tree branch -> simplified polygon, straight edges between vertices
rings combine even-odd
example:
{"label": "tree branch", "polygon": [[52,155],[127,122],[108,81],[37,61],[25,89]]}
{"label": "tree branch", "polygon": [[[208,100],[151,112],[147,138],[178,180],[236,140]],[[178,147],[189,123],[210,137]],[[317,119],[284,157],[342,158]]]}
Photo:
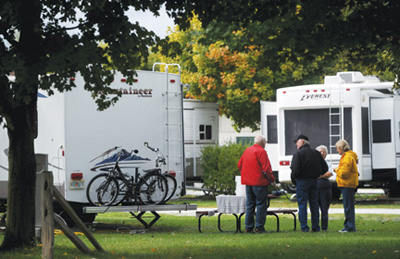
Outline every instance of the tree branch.
{"label": "tree branch", "polygon": [[85,23],[80,24],[76,26],[67,28],[68,27],[63,27],[61,28],[48,31],[49,34],[54,33],[60,31],[67,31],[71,30],[78,29],[89,24],[89,22],[85,22]]}

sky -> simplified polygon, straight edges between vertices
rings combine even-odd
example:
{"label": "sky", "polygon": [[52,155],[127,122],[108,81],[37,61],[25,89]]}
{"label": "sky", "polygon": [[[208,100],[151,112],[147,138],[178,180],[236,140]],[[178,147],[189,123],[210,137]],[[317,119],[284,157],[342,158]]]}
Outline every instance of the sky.
{"label": "sky", "polygon": [[[131,8],[128,12],[129,21],[132,23],[138,21],[140,26],[145,27],[145,28],[154,32],[161,38],[165,38],[167,35],[167,31],[169,27],[172,28],[174,27],[174,23],[172,19],[167,16],[166,10],[163,5],[159,12],[161,16],[155,16],[149,11],[144,12],[142,11],[136,11]],[[60,24],[64,25],[66,27],[75,27],[77,24],[68,22],[65,23],[61,22]],[[83,14],[77,11],[77,17],[83,17]],[[70,33],[77,33],[77,31],[71,30]]]}
{"label": "sky", "polygon": [[130,11],[129,14],[130,20],[131,22],[138,21],[141,26],[146,28],[146,29],[154,31],[160,38],[164,38],[167,36],[167,32],[168,28],[169,27],[173,28],[174,24],[172,19],[168,17],[164,6],[160,11],[160,16],[157,17],[153,15],[154,14],[149,11],[145,12],[139,11]]}

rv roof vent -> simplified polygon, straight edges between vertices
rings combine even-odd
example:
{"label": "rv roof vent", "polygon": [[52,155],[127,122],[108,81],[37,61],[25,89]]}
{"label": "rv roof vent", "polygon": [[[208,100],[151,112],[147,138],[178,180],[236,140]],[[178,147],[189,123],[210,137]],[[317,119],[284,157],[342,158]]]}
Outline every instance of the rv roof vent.
{"label": "rv roof vent", "polygon": [[378,83],[380,82],[380,78],[377,76],[365,76],[365,82],[368,83],[366,82],[371,83]]}
{"label": "rv roof vent", "polygon": [[342,84],[346,82],[340,77],[338,76],[325,76],[324,83],[325,84]]}
{"label": "rv roof vent", "polygon": [[346,72],[338,72],[337,75],[341,77],[346,83],[361,83],[365,81],[365,79],[362,73],[357,71],[350,71]]}

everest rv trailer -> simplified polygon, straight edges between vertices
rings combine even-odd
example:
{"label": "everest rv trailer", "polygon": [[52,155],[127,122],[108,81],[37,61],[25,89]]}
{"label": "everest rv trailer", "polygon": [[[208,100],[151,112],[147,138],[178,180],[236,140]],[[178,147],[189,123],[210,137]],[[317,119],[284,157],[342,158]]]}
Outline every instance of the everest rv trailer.
{"label": "everest rv trailer", "polygon": [[[54,183],[81,218],[88,222],[94,219],[95,214],[83,214],[82,208],[89,205],[86,195],[86,188],[91,179],[101,172],[91,170],[102,158],[90,162],[105,151],[118,146],[127,150],[138,150],[138,156],[152,160],[142,161],[137,166],[141,172],[146,169],[154,168],[157,155],[144,146],[144,142],[148,142],[149,146],[159,149],[166,157],[166,165],[162,167],[162,172],[175,171],[178,187],[172,199],[176,199],[185,194],[185,165],[183,135],[183,97],[180,79],[180,74],[175,74],[150,71],[138,71],[133,84],[129,85],[119,71],[114,75],[114,80],[110,87],[121,92],[122,96],[116,104],[103,111],[98,111],[90,92],[83,89],[84,82],[82,76],[78,75],[70,80],[75,80],[76,87],[69,91],[38,99],[38,137],[35,141],[35,154],[47,154],[48,170],[53,172]],[[0,183],[3,202],[7,197],[7,192],[3,189],[7,187],[8,175],[8,159],[7,155],[8,141],[6,130],[1,128],[0,133]],[[134,175],[134,168],[122,168],[123,172]],[[174,209],[186,210],[181,208]]]}
{"label": "everest rv trailer", "polygon": [[268,140],[266,149],[270,157],[273,169],[277,173],[279,181],[286,187],[288,191],[294,191],[290,176],[291,172],[290,165],[292,157],[296,150],[293,140],[301,133],[309,137],[312,149],[322,144],[328,147],[327,160],[331,162],[334,169],[339,164],[340,156],[335,149],[335,144],[339,139],[344,139],[349,143],[351,148],[358,155],[359,187],[383,188],[389,191],[390,196],[395,197],[400,196],[400,99],[399,92],[392,92],[393,82],[381,82],[376,76],[364,76],[359,72],[340,72],[335,76],[326,76],[323,84],[297,86],[278,89],[276,102],[261,101],[261,130]]}

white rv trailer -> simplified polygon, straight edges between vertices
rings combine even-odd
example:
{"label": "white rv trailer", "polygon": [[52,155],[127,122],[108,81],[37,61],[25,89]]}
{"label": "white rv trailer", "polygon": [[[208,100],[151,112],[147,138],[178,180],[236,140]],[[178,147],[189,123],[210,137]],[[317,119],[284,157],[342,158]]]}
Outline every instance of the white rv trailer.
{"label": "white rv trailer", "polygon": [[[144,142],[148,142],[150,146],[159,148],[167,159],[167,165],[162,167],[163,171],[176,171],[177,189],[173,198],[178,198],[185,193],[185,165],[183,135],[183,101],[180,74],[174,74],[150,71],[138,71],[133,84],[129,85],[119,72],[116,73],[111,88],[121,92],[122,96],[116,104],[103,111],[98,111],[90,92],[83,89],[84,82],[82,77],[78,74],[74,79],[77,87],[68,92],[60,93],[44,98],[38,98],[38,122],[39,134],[35,142],[35,153],[48,154],[48,170],[53,172],[55,185],[74,208],[78,212],[82,212],[82,207],[87,206],[86,189],[88,183],[99,171],[90,171],[94,165],[102,160],[90,161],[105,151],[113,147],[120,146],[129,151],[136,149],[140,152],[136,155],[152,160],[145,163],[139,164],[139,171],[155,167],[156,154],[144,146]],[[8,166],[8,160],[7,156],[8,140],[6,130],[2,128],[0,132],[0,169],[1,199],[5,200],[7,196]],[[134,169],[123,169],[124,172],[134,175]]]}
{"label": "white rv trailer", "polygon": [[203,174],[200,162],[201,152],[204,147],[208,145],[214,145],[218,144],[219,132],[218,133],[219,125],[219,116],[218,105],[219,104],[190,99],[184,99],[183,103],[184,109],[184,125],[185,147],[186,169],[186,179],[189,181],[196,181],[200,179]]}
{"label": "white rv trailer", "polygon": [[301,133],[307,135],[310,139],[310,145],[314,148],[322,144],[328,147],[328,153],[327,160],[332,162],[334,168],[338,165],[340,158],[334,145],[340,138],[348,141],[351,147],[358,155],[358,163],[360,187],[377,187],[389,189],[391,196],[400,196],[400,97],[398,93],[392,93],[393,82],[381,82],[377,77],[369,76],[364,76],[359,72],[340,72],[335,76],[326,76],[324,84],[306,85],[277,89],[277,102],[261,102],[261,123],[262,133],[268,137],[267,152],[270,153],[273,170],[278,172],[279,182],[286,184],[291,184],[290,173],[291,175],[290,165],[292,157],[296,150],[293,140]]}

